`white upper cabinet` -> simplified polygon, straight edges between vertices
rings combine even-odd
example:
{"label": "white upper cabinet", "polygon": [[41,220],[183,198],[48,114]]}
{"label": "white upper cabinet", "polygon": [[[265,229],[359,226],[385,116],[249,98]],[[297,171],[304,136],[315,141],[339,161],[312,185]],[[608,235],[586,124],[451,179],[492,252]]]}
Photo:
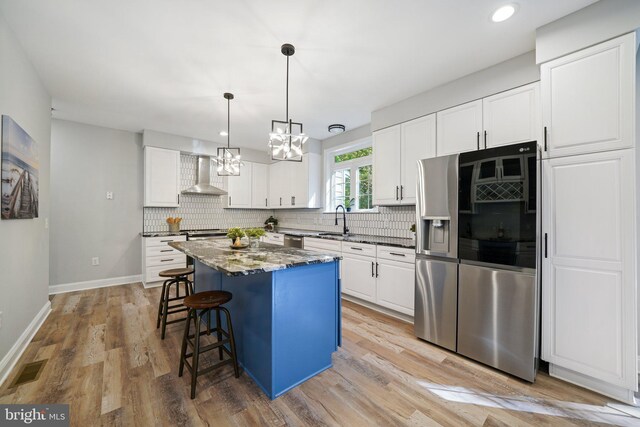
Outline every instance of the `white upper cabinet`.
{"label": "white upper cabinet", "polygon": [[544,360],[550,362],[552,375],[565,378],[623,400],[628,400],[637,386],[636,311],[636,226],[634,150],[628,149],[548,159],[543,162],[543,206],[542,355]]}
{"label": "white upper cabinet", "polygon": [[417,166],[417,161],[422,159],[436,157],[436,118],[434,113],[430,115],[407,122],[401,124],[400,165],[400,200],[401,204],[415,204],[416,200]]}
{"label": "white upper cabinet", "polygon": [[243,162],[244,164],[240,169],[240,176],[229,176],[225,178],[227,185],[227,189],[228,193],[226,197],[226,202],[225,207],[230,208],[251,208],[252,194],[252,163],[248,162]]}
{"label": "white upper cabinet", "polygon": [[541,112],[539,100],[539,83],[537,82],[491,96],[483,99],[483,124],[484,130],[481,136],[481,147],[488,148],[537,140],[541,144]]}
{"label": "white upper cabinet", "polygon": [[399,180],[400,162],[400,150],[401,130],[399,125],[374,132],[372,145],[373,149],[373,205],[382,205],[399,204],[399,189],[400,184]]}
{"label": "white upper cabinet", "polygon": [[373,205],[388,205],[415,204],[415,197],[417,173],[417,160],[436,156],[436,124],[435,115],[433,114],[381,130],[373,133]]}
{"label": "white upper cabinet", "polygon": [[635,56],[635,33],[631,33],[543,64],[541,68],[541,79],[543,114],[543,125],[546,130],[546,157],[554,157],[632,147],[634,130]]}
{"label": "white upper cabinet", "polygon": [[321,185],[322,181],[321,160],[321,155],[314,153],[305,153],[301,162],[297,162],[281,161],[270,165],[269,182],[269,186],[270,208],[276,209],[281,208],[318,208],[322,207],[322,190]]}
{"label": "white upper cabinet", "polygon": [[170,150],[146,146],[144,149],[144,207],[179,207],[180,182],[180,151]]}
{"label": "white upper cabinet", "polygon": [[483,130],[483,100],[478,100],[437,112],[437,155],[441,156],[476,150],[481,148],[480,143],[480,137]]}
{"label": "white upper cabinet", "polygon": [[252,166],[251,189],[251,207],[259,209],[259,208],[266,209],[269,207],[268,201],[269,197],[269,165],[260,163],[253,163]]}

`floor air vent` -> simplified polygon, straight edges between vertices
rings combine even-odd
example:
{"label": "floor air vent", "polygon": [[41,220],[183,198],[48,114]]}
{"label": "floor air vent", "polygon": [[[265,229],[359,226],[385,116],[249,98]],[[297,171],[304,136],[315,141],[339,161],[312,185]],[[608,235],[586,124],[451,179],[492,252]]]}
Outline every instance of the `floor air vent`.
{"label": "floor air vent", "polygon": [[41,374],[46,363],[48,359],[37,361],[31,363],[25,364],[22,368],[19,374],[10,386],[9,388],[16,387],[30,382],[37,381]]}

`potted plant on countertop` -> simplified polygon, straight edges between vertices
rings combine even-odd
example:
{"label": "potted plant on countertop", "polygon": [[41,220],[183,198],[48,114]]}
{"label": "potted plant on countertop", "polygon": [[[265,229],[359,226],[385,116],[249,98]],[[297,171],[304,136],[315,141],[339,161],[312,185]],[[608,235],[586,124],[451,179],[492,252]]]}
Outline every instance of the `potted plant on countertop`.
{"label": "potted plant on countertop", "polygon": [[262,228],[250,228],[245,230],[246,235],[249,237],[250,245],[252,247],[258,247],[259,245],[260,237],[264,236],[266,234],[264,229]]}
{"label": "potted plant on countertop", "polygon": [[414,245],[416,242],[416,225],[415,223],[411,225],[410,230],[412,233],[412,237]]}
{"label": "potted plant on countertop", "polygon": [[265,229],[268,231],[274,231],[276,226],[278,225],[278,219],[272,216],[270,216],[265,222]]}
{"label": "potted plant on countertop", "polygon": [[233,227],[228,230],[227,237],[230,238],[232,242],[232,246],[238,246],[238,247],[242,246],[241,241],[242,237],[245,237],[245,233],[242,229],[237,227]]}
{"label": "potted plant on countertop", "polygon": [[345,199],[344,202],[344,206],[347,212],[351,212],[355,198],[350,198],[352,199]]}

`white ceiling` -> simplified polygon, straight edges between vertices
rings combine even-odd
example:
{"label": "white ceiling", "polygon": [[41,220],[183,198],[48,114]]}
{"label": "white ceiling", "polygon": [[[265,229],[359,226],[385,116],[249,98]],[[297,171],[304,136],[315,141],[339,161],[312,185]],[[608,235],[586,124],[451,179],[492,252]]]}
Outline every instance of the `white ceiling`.
{"label": "white ceiling", "polygon": [[350,129],[370,122],[370,112],[535,48],[535,28],[595,2],[591,0],[516,0],[520,8],[513,18],[498,25],[490,21],[491,12],[510,0],[230,0],[121,0],[99,1],[75,0],[0,0],[0,10],[17,36],[53,98],[54,117],[133,131],[149,129],[216,141],[226,141],[217,132],[226,128],[226,101],[221,94],[230,90],[237,98],[231,102],[231,144],[264,150],[272,119],[285,120],[285,58],[280,52],[281,43],[290,42],[297,48],[290,67],[290,114],[293,120],[304,122],[306,134],[318,139],[328,138],[327,125],[340,122]]}

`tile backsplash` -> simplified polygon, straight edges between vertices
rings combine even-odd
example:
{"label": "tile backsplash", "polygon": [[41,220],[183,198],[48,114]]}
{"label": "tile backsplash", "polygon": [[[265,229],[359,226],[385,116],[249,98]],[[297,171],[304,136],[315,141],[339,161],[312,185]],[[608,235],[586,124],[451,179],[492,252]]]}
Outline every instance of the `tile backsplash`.
{"label": "tile backsplash", "polygon": [[[144,232],[151,232],[168,231],[167,217],[182,217],[181,230],[195,229],[224,229],[235,226],[244,227],[256,227],[263,226],[265,221],[271,214],[271,210],[233,209],[223,209],[224,196],[218,196],[191,194],[181,194],[180,199],[180,208],[144,208],[144,219],[143,224]],[[181,189],[185,189],[194,185],[196,181],[197,165],[197,156],[181,154]],[[221,188],[226,188],[226,183],[223,177],[219,177],[214,173],[212,184]]]}
{"label": "tile backsplash", "polygon": [[[342,213],[339,214],[339,226],[334,226],[334,213],[324,213],[322,209],[255,210],[251,209],[223,209],[224,196],[199,195],[195,194],[182,194],[179,208],[144,208],[144,232],[157,232],[168,231],[166,217],[182,217],[181,229],[224,229],[235,226],[244,227],[259,227],[264,225],[264,221],[272,214],[279,220],[279,227],[323,231],[342,231]],[[347,224],[351,233],[395,237],[411,237],[410,226],[415,223],[415,206],[400,206],[398,207],[380,207],[378,213],[347,213]],[[196,182],[197,156],[181,154],[181,189],[190,188]],[[214,176],[212,184],[226,189],[226,183],[223,177]]]}

